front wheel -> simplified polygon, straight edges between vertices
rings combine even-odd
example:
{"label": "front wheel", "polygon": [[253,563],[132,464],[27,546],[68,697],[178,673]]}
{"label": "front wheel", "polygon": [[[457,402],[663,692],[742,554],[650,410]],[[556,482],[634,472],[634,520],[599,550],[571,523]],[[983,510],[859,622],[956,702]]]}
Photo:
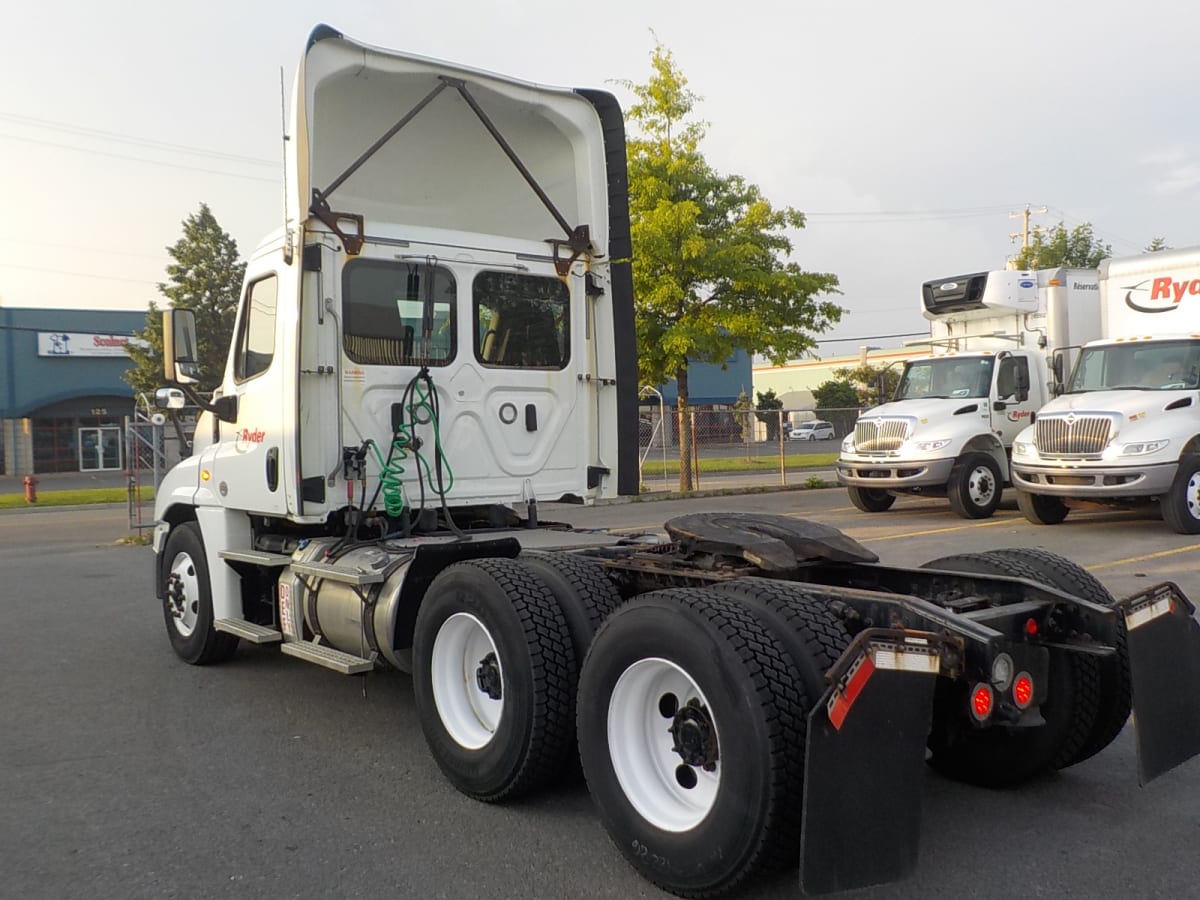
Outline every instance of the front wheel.
{"label": "front wheel", "polygon": [[189,664],[203,665],[221,662],[231,657],[238,645],[238,637],[215,631],[211,584],[203,540],[196,523],[188,522],[176,526],[171,532],[165,545],[160,592],[168,635],[173,648],[179,657]]}
{"label": "front wheel", "polygon": [[1054,525],[1063,522],[1066,518],[1070,509],[1062,499],[1056,496],[1035,494],[1017,490],[1018,507],[1029,522],[1039,525]]}
{"label": "front wheel", "polygon": [[1177,534],[1200,534],[1200,455],[1187,455],[1181,459],[1179,467],[1170,489],[1160,502],[1161,517]]}
{"label": "front wheel", "polygon": [[882,512],[891,508],[895,501],[896,497],[887,490],[849,486],[847,490],[850,501],[857,508],[865,512]]}
{"label": "front wheel", "polygon": [[947,487],[947,494],[952,510],[962,518],[979,519],[990,517],[999,505],[1002,492],[1002,475],[999,467],[992,457],[984,453],[965,454],[954,466]]}

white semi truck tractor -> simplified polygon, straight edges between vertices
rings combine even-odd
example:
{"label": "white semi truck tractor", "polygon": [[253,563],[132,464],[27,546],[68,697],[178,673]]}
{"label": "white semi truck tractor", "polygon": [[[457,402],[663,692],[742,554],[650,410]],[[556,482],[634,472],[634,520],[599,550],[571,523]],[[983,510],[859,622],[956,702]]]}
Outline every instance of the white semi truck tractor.
{"label": "white semi truck tractor", "polygon": [[1087,504],[1126,506],[1157,500],[1163,520],[1177,533],[1200,534],[1200,247],[1102,261],[1099,271],[1102,338],[1083,347],[1064,392],[1039,411],[1038,419],[1015,439],[1013,456],[1014,480],[1021,509],[1031,522],[1048,525],[1063,522],[1073,506]]}
{"label": "white semi truck tractor", "polygon": [[694,514],[670,520],[657,540],[578,531],[539,519],[537,504],[554,499],[590,503],[637,490],[637,387],[624,132],[619,105],[605,92],[551,88],[358,43],[323,25],[310,35],[294,86],[284,225],[252,253],[224,379],[210,400],[195,388],[197,333],[189,310],[164,313],[164,406],[201,405],[193,455],[168,473],[156,496],[154,547],[156,590],[172,648],[187,664],[218,664],[237,652],[278,652],[356,678],[410,672],[419,726],[442,773],[467,797],[496,803],[548,788],[580,766],[614,846],[649,880],[685,896],[715,896],[798,858],[804,889],[815,894],[897,879],[916,865],[923,767],[972,783],[1009,786],[1091,757],[1122,731],[1133,704],[1169,690],[1175,705],[1137,706],[1142,779],[1154,778],[1200,750],[1200,699],[1200,674],[1177,663],[1200,652],[1191,604],[1170,584],[1118,601],[1075,564],[1043,551],[1009,550],[944,558],[917,569],[889,566],[839,531],[810,521],[750,513]]}
{"label": "white semi truck tractor", "polygon": [[836,467],[839,484],[846,485],[851,503],[865,512],[882,512],[890,509],[899,494],[947,497],[953,511],[966,519],[992,516],[1010,479],[1010,450],[1015,437],[1050,397],[1070,359],[1061,352],[1099,334],[1097,275],[1094,270],[1059,268],[1037,271],[993,271],[927,281],[922,288],[922,311],[931,324],[930,351],[906,362],[893,398],[861,416],[843,443]]}

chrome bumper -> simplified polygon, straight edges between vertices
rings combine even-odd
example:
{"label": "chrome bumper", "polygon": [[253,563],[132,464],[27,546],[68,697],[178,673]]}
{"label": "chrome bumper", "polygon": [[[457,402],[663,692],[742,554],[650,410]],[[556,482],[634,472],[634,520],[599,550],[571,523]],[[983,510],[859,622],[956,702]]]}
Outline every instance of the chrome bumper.
{"label": "chrome bumper", "polygon": [[881,489],[901,490],[909,488],[945,485],[948,481],[955,462],[954,458],[931,460],[905,460],[890,458],[881,458],[877,460],[847,461],[839,459],[836,463],[837,480],[840,485]]}
{"label": "chrome bumper", "polygon": [[1160,495],[1168,491],[1174,479],[1179,464],[1172,462],[1148,467],[1087,467],[1064,465],[1038,465],[1012,464],[1012,483],[1020,489],[1034,494],[1083,498],[1111,498]]}

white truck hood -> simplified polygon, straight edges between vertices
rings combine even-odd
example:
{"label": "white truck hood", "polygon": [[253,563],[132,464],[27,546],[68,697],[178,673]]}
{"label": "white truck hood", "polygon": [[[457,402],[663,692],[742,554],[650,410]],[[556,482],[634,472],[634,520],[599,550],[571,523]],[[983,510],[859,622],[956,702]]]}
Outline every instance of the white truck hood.
{"label": "white truck hood", "polygon": [[885,403],[862,414],[861,418],[890,417],[908,417],[917,419],[919,425],[934,421],[950,422],[957,410],[976,408],[970,412],[961,415],[969,415],[986,410],[987,398],[973,397],[963,398],[948,398],[910,399]]}
{"label": "white truck hood", "polygon": [[1042,417],[1048,414],[1073,412],[1082,413],[1111,413],[1119,415],[1125,422],[1138,421],[1149,415],[1159,414],[1169,405],[1188,396],[1196,398],[1197,392],[1193,390],[1164,391],[1160,390],[1114,390],[1062,395],[1053,399],[1039,411],[1038,416]]}
{"label": "white truck hood", "polygon": [[[377,48],[352,41],[328,26],[315,28],[297,71],[287,152],[287,213],[289,229],[304,224],[322,200],[334,212],[363,217],[365,233],[407,237],[418,226],[445,232],[493,235],[540,243],[566,237],[565,228],[587,225],[593,238],[608,239],[606,162],[593,149],[603,146],[600,119],[590,100],[579,92],[530,84],[451,64]],[[543,202],[470,103],[475,102],[550,201]],[[346,230],[353,230],[353,219],[346,219]]]}

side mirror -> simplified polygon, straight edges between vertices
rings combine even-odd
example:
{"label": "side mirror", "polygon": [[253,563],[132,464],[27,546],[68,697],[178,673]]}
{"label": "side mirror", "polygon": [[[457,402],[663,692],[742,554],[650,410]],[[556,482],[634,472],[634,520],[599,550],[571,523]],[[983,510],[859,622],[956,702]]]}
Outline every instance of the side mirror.
{"label": "side mirror", "polygon": [[177,388],[159,388],[155,394],[155,407],[162,409],[182,409],[186,404],[186,397],[183,391]]}
{"label": "side mirror", "polygon": [[1029,396],[1030,384],[1029,374],[1027,369],[1018,365],[1014,365],[1014,375],[1015,393],[1016,401],[1019,403],[1025,402]]}
{"label": "side mirror", "polygon": [[197,336],[194,311],[188,309],[172,309],[163,311],[163,357],[165,378],[170,383],[191,385],[198,382],[200,369]]}

